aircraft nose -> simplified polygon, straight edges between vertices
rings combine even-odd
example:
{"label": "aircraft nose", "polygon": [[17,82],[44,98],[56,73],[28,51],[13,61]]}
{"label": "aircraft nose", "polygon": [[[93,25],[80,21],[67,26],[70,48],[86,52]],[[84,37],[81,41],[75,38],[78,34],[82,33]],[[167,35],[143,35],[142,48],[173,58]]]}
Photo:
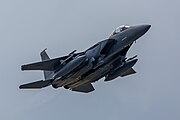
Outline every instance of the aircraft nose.
{"label": "aircraft nose", "polygon": [[142,31],[144,33],[145,33],[150,29],[151,25],[141,25],[137,27],[141,30],[139,31]]}
{"label": "aircraft nose", "polygon": [[136,31],[135,29],[137,37],[137,38],[141,37],[143,35],[150,29],[151,25],[137,25],[139,26],[135,26]]}

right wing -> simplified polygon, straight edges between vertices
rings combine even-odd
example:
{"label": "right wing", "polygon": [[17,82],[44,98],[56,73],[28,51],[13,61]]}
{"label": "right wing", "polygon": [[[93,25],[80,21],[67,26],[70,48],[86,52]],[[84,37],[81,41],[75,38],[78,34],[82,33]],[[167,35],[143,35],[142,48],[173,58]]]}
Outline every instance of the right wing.
{"label": "right wing", "polygon": [[79,86],[75,88],[73,88],[70,90],[80,92],[87,93],[91,92],[95,90],[91,83],[86,83],[88,84],[84,84]]}
{"label": "right wing", "polygon": [[60,60],[65,60],[65,59],[69,57],[67,56],[63,56],[65,57],[61,57],[53,59],[46,60],[39,62],[29,64],[23,65],[21,66],[21,70],[42,70],[53,71],[60,63],[61,65]]}
{"label": "right wing", "polygon": [[120,75],[122,77],[133,74],[135,74],[137,72],[132,68],[128,69],[127,71]]}

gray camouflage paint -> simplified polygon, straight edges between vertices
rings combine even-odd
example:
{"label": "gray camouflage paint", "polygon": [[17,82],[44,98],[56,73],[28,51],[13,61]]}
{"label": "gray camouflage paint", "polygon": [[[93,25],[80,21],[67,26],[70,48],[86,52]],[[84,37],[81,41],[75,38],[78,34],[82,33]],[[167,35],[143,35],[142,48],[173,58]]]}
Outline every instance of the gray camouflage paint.
{"label": "gray camouflage paint", "polygon": [[[180,26],[179,0],[152,0],[148,1],[140,0],[132,1],[134,0],[111,0],[107,1],[101,0],[93,0],[89,1],[79,0],[73,1],[67,0],[62,1],[56,0],[52,1],[34,0],[29,1],[19,0],[0,0],[0,42],[1,40],[0,49],[1,61],[0,65],[1,81],[0,93],[1,97],[0,104],[0,119],[26,120],[39,119],[45,120],[54,119],[61,119],[65,120],[74,119],[84,119],[88,120],[97,119],[109,120],[110,119],[117,120],[121,119],[126,120],[138,119],[139,120],[157,120],[161,119],[166,120],[176,120],[180,119],[180,113],[179,115],[180,105],[179,86],[180,82],[179,65],[180,58],[179,53],[180,49],[179,24]],[[42,90],[19,90],[18,85],[24,82],[29,82],[33,80],[38,80],[43,78],[41,72],[28,72],[22,73],[19,66],[24,63],[39,61],[39,52],[48,47],[47,52],[53,57],[64,55],[76,48],[80,51],[85,49],[102,39],[106,38],[109,33],[116,27],[123,24],[128,24],[130,25],[148,23],[152,25],[152,27],[145,36],[141,38],[130,50],[128,56],[132,56],[138,54],[139,61],[134,68],[139,72],[132,76],[122,79],[120,78],[108,84],[100,81],[93,85],[99,89],[91,94],[83,94],[71,92],[67,90],[56,90],[49,88]]]}

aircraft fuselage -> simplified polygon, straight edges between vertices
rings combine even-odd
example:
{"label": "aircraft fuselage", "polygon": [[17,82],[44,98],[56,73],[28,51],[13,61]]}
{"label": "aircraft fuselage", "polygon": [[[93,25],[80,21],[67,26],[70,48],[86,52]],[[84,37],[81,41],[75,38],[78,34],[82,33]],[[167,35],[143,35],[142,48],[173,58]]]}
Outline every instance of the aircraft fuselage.
{"label": "aircraft fuselage", "polygon": [[148,31],[151,26],[149,25],[138,25],[134,26],[121,26],[114,30],[112,34],[105,40],[99,42],[88,49],[84,51],[76,54],[76,50],[70,53],[69,55],[53,59],[50,59],[45,50],[41,52],[42,61],[40,62],[24,65],[20,68],[23,70],[43,70],[44,72],[45,81],[39,81],[22,85],[20,87],[21,89],[36,88],[42,88],[51,85],[55,88],[62,87],[69,89],[73,91],[84,92],[90,92],[94,90],[94,89],[91,83],[95,82],[104,77],[105,77],[105,81],[109,81],[114,79],[120,76],[122,77],[136,73],[134,69],[132,68],[136,63],[138,59],[135,59],[137,56],[127,59],[126,55],[129,49],[136,40],[142,36]]}

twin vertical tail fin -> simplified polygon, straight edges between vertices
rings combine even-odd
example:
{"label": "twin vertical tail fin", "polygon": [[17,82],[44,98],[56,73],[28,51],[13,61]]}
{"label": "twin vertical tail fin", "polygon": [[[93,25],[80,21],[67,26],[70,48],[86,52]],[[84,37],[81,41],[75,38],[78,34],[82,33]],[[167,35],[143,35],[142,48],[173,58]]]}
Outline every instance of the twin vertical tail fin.
{"label": "twin vertical tail fin", "polygon": [[[44,75],[44,79],[47,80],[53,79],[54,72],[53,71],[49,71],[43,70]],[[49,60],[50,58],[46,52],[46,49],[48,48],[44,49],[40,54],[42,62],[43,61]]]}
{"label": "twin vertical tail fin", "polygon": [[[50,85],[51,85],[51,83],[53,79],[54,71],[51,71],[43,70],[44,74],[44,79],[46,80],[42,80],[29,83],[25,84],[19,86],[20,89],[38,89],[46,87]],[[43,50],[40,54],[42,61],[45,61],[50,59],[45,50],[47,49]]]}

